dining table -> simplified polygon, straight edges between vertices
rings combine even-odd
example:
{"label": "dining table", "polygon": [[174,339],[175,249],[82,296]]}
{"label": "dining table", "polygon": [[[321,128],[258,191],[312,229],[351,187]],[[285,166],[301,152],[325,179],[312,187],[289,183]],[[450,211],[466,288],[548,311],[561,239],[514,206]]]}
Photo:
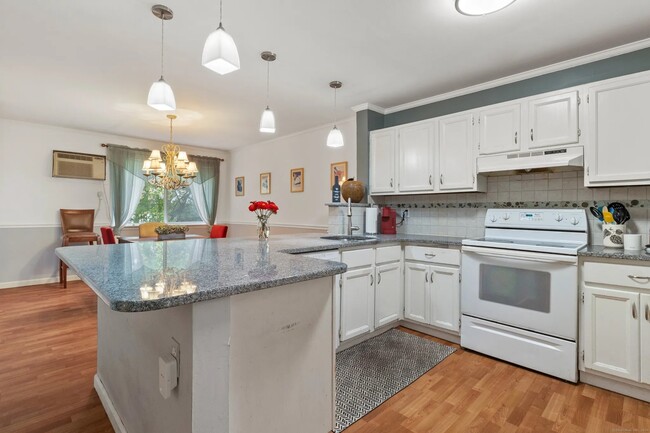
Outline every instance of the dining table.
{"label": "dining table", "polygon": [[[158,242],[163,240],[153,237],[149,237],[127,236],[119,237],[119,243],[125,243],[146,242]],[[208,237],[196,234],[186,234],[185,238],[173,239],[164,239],[167,240],[179,240],[200,239],[204,239]]]}

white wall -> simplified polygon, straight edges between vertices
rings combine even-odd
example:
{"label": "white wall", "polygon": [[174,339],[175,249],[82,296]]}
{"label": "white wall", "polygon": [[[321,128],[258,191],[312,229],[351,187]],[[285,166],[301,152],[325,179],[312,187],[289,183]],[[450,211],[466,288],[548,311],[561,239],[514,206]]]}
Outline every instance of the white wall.
{"label": "white wall", "polygon": [[[315,228],[326,229],[328,222],[328,209],[324,204],[331,201],[330,179],[329,172],[331,162],[348,161],[348,177],[356,177],[356,122],[353,117],[337,124],[344,136],[345,146],[341,148],[328,148],[325,143],[332,125],[327,125],[292,135],[239,148],[231,151],[230,177],[227,182],[229,186],[227,193],[229,203],[226,224],[256,224],[255,217],[247,210],[250,200],[273,200],[281,209],[270,221],[271,226],[288,226],[300,228]],[[290,193],[290,172],[291,168],[305,168],[305,187],[303,193]],[[271,172],[272,186],[270,195],[259,195],[259,175],[264,172]],[[234,177],[245,176],[245,196],[236,198],[234,190]]]}
{"label": "white wall", "polygon": [[[127,137],[5,119],[0,119],[0,156],[3,168],[0,172],[0,288],[25,284],[47,282],[57,275],[57,262],[53,249],[60,245],[60,225],[59,208],[93,208],[97,210],[96,226],[109,224],[105,195],[110,194],[108,182],[52,177],[52,150],[61,150],[105,155],[106,148],[100,147],[100,143],[110,143],[149,149],[159,148],[163,143]],[[189,152],[201,155],[222,157],[227,160],[222,164],[220,197],[227,197],[229,152],[212,149],[183,146]],[[226,206],[220,202],[218,219],[222,219]]]}

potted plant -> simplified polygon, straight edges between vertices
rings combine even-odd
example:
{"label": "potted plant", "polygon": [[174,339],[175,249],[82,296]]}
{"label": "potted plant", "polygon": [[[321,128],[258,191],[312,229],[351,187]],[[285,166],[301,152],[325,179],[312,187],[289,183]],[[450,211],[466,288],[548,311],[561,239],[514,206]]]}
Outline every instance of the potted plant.
{"label": "potted plant", "polygon": [[260,240],[268,240],[270,233],[270,228],[268,224],[268,220],[270,216],[277,213],[279,209],[275,203],[271,201],[251,201],[249,207],[249,211],[254,212],[258,220],[258,236]]}
{"label": "potted plant", "polygon": [[156,228],[155,230],[158,235],[158,240],[185,239],[187,230],[188,232],[190,227],[182,225],[170,225],[166,224]]}

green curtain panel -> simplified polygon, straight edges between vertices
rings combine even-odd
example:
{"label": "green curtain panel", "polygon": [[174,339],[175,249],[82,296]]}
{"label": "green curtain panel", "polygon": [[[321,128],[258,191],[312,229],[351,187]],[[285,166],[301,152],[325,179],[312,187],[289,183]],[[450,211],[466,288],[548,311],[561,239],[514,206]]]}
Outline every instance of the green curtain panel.
{"label": "green curtain panel", "polygon": [[149,157],[150,151],[130,148],[125,146],[109,145],[107,152],[107,159],[109,164],[109,168],[111,195],[111,208],[112,224],[118,234],[122,228],[126,225],[133,215],[136,209],[146,182],[142,172],[143,161]]}
{"label": "green curtain panel", "polygon": [[204,223],[211,225],[215,224],[216,219],[219,190],[220,159],[189,155],[190,160],[196,162],[197,167],[199,172],[195,181],[191,186],[192,194],[199,214]]}

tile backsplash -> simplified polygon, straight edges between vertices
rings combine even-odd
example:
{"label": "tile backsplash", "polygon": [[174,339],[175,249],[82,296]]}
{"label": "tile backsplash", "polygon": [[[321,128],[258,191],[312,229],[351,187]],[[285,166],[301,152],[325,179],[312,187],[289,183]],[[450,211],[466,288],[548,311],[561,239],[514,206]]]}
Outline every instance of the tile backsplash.
{"label": "tile backsplash", "polygon": [[[589,212],[589,206],[600,206],[615,201],[623,203],[628,209],[632,218],[627,224],[627,233],[642,233],[644,245],[649,243],[650,217],[650,187],[642,186],[606,188],[584,188],[583,183],[583,171],[570,171],[559,173],[535,173],[506,176],[492,176],[488,178],[488,188],[486,193],[468,193],[402,196],[374,196],[375,203],[381,206],[387,205],[396,209],[398,214],[398,223],[403,210],[408,209],[409,216],[398,230],[399,233],[422,234],[462,237],[480,237],[484,235],[484,219],[487,208],[575,208],[584,209],[590,224],[590,243],[594,245],[602,245],[602,225]],[[329,233],[344,233],[347,227],[346,208],[331,207],[329,212]],[[353,208],[353,224],[363,228],[365,208]]]}

